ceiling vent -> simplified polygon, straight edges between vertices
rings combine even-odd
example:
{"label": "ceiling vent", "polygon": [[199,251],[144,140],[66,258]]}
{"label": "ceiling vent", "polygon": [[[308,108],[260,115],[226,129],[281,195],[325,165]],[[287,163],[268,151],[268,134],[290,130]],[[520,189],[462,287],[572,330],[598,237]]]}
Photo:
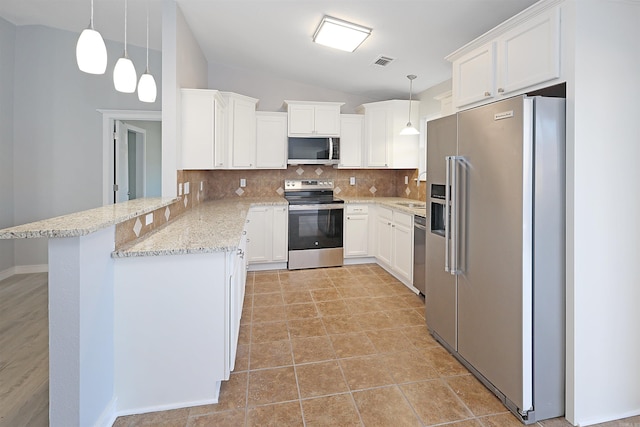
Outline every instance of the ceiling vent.
{"label": "ceiling vent", "polygon": [[388,66],[388,65],[396,59],[382,55],[379,55],[374,61],[372,65],[374,65],[384,67]]}

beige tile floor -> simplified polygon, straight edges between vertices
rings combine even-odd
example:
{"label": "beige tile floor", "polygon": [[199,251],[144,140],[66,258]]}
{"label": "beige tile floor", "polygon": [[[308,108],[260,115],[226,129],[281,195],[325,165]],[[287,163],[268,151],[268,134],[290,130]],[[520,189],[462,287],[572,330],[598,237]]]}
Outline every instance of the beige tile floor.
{"label": "beige tile floor", "polygon": [[[229,381],[223,383],[218,404],[117,418],[114,427],[150,426],[181,427],[210,426],[420,426],[442,425],[460,427],[518,427],[522,425],[503,405],[429,335],[424,318],[424,301],[375,264],[327,269],[249,273],[235,370]],[[538,424],[547,427],[563,427],[571,425],[562,418]]]}

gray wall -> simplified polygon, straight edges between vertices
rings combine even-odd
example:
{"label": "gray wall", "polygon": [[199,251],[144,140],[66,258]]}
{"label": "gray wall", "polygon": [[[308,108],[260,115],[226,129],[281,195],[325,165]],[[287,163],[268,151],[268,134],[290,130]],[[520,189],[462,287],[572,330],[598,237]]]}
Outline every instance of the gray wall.
{"label": "gray wall", "polygon": [[[14,225],[13,163],[13,112],[15,35],[15,26],[0,17],[0,229]],[[10,240],[0,240],[0,275],[6,270],[15,266],[14,251],[14,242]]]}
{"label": "gray wall", "polygon": [[[112,70],[123,49],[123,44],[107,41],[108,63],[106,74],[97,76],[83,73],[78,70],[75,59],[76,33],[39,26],[20,26],[16,28],[15,49],[14,140],[14,223],[19,224],[102,206],[102,116],[96,109],[160,110],[161,93],[155,103],[147,104],[139,101],[136,94],[122,94],[113,89]],[[38,265],[47,263],[46,239],[15,241],[15,265]],[[134,46],[128,46],[129,55],[140,73],[145,69],[145,49]],[[156,51],[150,51],[150,69],[161,88],[161,53]]]}
{"label": "gray wall", "polygon": [[208,85],[210,89],[235,92],[259,99],[257,109],[261,111],[286,111],[283,105],[283,100],[326,101],[346,102],[341,110],[344,113],[355,113],[355,108],[361,104],[381,100],[369,98],[305,84],[269,75],[252,70],[233,68],[219,63],[209,62],[208,67]]}
{"label": "gray wall", "polygon": [[161,167],[162,146],[161,135],[161,121],[142,121],[128,120],[127,123],[146,130],[146,175],[147,193],[146,197],[161,197],[161,180],[162,176]]}

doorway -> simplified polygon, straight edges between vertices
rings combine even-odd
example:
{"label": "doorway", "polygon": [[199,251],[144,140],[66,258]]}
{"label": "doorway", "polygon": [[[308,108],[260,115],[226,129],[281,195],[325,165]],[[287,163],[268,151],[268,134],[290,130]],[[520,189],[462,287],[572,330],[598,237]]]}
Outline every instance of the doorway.
{"label": "doorway", "polygon": [[162,132],[161,127],[162,111],[106,110],[99,110],[103,117],[103,206],[143,197],[160,197],[162,193]]}

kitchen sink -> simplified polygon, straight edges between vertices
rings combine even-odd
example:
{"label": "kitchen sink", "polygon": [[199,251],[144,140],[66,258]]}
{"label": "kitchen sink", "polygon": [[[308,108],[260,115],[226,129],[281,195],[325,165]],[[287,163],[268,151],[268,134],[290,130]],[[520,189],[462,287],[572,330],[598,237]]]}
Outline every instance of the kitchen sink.
{"label": "kitchen sink", "polygon": [[426,204],[422,203],[404,202],[398,202],[395,204],[402,206],[412,208],[418,208],[416,209],[426,208]]}

